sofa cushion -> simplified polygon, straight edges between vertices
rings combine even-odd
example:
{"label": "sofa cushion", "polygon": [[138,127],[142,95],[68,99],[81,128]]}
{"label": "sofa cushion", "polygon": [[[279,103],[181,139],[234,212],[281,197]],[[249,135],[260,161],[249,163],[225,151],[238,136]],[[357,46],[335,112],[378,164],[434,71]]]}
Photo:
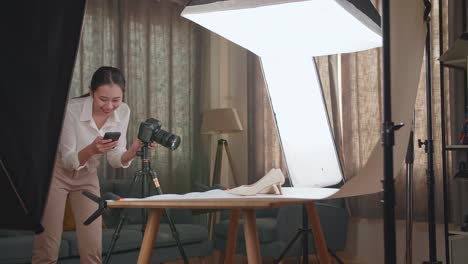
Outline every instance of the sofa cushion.
{"label": "sofa cushion", "polygon": [[[113,251],[114,253],[119,252],[137,249],[141,246],[142,237],[141,232],[134,230],[122,229],[116,243]],[[70,256],[79,256],[78,243],[76,233],[77,232],[69,231],[63,233],[63,239],[69,242],[70,246]],[[103,229],[103,236],[102,240],[103,248],[103,254],[105,254],[111,242],[114,233],[114,229]]]}
{"label": "sofa cushion", "polygon": [[[208,239],[208,235],[207,228],[203,226],[191,224],[176,224],[176,228],[180,238],[182,244],[190,244],[204,241]],[[155,247],[165,247],[177,245],[172,236],[172,233],[168,224],[161,223],[159,229],[156,242]],[[130,225],[126,227],[134,230],[138,230],[141,234],[141,225]]]}
{"label": "sofa cushion", "polygon": [[[270,242],[276,239],[276,227],[277,223],[276,218],[256,218],[257,227],[258,231],[259,243],[265,243]],[[230,220],[224,220],[214,226],[214,232],[215,236],[227,239],[228,233],[229,224]],[[238,241],[244,241],[243,219],[239,220],[238,232],[237,237]]]}
{"label": "sofa cushion", "polygon": [[5,229],[0,229],[0,238],[13,236],[28,235],[34,235],[34,232],[32,231],[23,230]]}
{"label": "sofa cushion", "polygon": [[[7,264],[16,263],[30,263],[32,257],[33,239],[33,234],[27,234],[23,235],[21,233],[26,231],[20,231],[18,235],[8,236],[4,236],[0,238],[0,250],[1,248],[0,257],[0,263],[9,263]],[[59,257],[64,257],[68,256],[69,252],[69,245],[66,241],[62,241],[59,251]]]}

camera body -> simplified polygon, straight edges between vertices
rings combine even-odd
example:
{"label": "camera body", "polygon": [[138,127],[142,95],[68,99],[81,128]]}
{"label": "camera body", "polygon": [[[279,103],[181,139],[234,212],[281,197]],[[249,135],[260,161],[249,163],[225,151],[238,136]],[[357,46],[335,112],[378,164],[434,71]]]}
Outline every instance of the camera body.
{"label": "camera body", "polygon": [[174,150],[179,146],[181,141],[180,137],[176,135],[161,129],[161,124],[159,120],[152,118],[150,118],[140,124],[138,134],[138,138],[145,144],[149,144],[153,141],[169,149]]}

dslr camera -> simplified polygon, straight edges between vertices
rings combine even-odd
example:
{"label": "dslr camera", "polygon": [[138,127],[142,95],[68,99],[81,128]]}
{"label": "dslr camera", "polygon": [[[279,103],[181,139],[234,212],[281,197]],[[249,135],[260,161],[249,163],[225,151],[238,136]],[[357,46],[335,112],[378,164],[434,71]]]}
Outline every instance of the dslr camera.
{"label": "dslr camera", "polygon": [[150,118],[140,124],[138,134],[138,138],[145,144],[149,144],[153,141],[171,150],[174,150],[180,145],[181,139],[180,137],[176,135],[161,129],[161,124],[159,120],[152,118]]}

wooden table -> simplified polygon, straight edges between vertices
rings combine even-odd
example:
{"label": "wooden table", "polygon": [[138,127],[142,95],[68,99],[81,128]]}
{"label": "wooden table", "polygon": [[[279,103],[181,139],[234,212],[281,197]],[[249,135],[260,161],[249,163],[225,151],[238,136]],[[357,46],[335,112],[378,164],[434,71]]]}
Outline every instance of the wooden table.
{"label": "wooden table", "polygon": [[332,260],[328,252],[327,247],[321,227],[319,217],[313,200],[303,199],[283,199],[280,197],[274,199],[250,197],[246,197],[242,199],[209,200],[205,199],[169,200],[127,200],[108,202],[108,208],[145,208],[149,209],[149,215],[138,259],[138,263],[150,263],[154,241],[156,240],[161,218],[166,208],[205,209],[230,209],[232,212],[228,232],[228,238],[225,255],[225,263],[233,263],[233,259],[235,252],[239,219],[241,211],[244,219],[244,231],[248,263],[262,263],[261,259],[257,228],[255,216],[255,209],[264,208],[272,208],[295,204],[305,204],[307,209],[309,220],[313,235],[319,260],[323,264],[331,264]]}

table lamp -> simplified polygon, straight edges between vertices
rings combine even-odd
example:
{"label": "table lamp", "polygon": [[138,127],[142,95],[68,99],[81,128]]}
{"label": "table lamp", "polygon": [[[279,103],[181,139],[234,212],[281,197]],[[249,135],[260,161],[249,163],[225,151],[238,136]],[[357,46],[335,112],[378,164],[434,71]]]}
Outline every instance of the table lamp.
{"label": "table lamp", "polygon": [[203,118],[201,132],[203,134],[222,135],[218,142],[211,185],[219,184],[220,182],[223,151],[225,148],[235,185],[238,186],[239,182],[237,178],[237,174],[233,163],[227,140],[221,137],[224,134],[241,132],[243,129],[238,115],[236,109],[232,108],[219,108],[215,109],[212,109],[204,113]]}

